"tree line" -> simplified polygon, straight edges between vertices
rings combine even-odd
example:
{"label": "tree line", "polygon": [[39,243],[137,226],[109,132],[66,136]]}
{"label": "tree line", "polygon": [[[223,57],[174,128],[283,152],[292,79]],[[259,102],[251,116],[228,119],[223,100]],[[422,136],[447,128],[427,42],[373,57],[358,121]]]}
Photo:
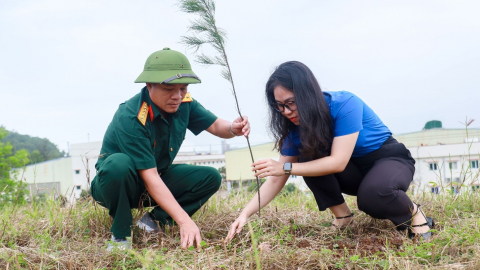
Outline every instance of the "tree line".
{"label": "tree line", "polygon": [[27,135],[23,135],[13,131],[7,131],[4,126],[0,126],[0,207],[8,203],[21,203],[25,201],[26,189],[27,184],[20,179],[19,182],[12,173],[12,168],[21,168],[27,165],[41,162],[65,156],[64,151],[60,152],[56,145],[44,138],[32,137]]}
{"label": "tree line", "polygon": [[11,144],[12,148],[12,155],[15,155],[18,151],[25,150],[28,152],[29,162],[27,165],[33,164],[58,158],[65,156],[65,151],[59,151],[58,147],[47,139],[46,138],[32,137],[28,135],[20,134],[14,131],[7,131],[4,126],[0,126],[0,129],[6,131],[7,135],[1,139],[1,143],[7,143]]}

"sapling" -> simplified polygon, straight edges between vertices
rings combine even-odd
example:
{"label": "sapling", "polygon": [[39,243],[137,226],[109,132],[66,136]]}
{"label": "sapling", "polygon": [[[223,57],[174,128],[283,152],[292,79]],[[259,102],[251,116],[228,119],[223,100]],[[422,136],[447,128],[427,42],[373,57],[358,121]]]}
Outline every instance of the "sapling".
{"label": "sapling", "polygon": [[[192,21],[188,29],[194,35],[181,37],[181,43],[185,45],[189,49],[193,49],[196,55],[195,61],[198,63],[206,66],[217,65],[222,67],[221,72],[222,77],[229,81],[232,87],[232,93],[235,99],[236,109],[242,120],[243,120],[239,105],[231,69],[229,64],[225,48],[226,34],[225,30],[217,27],[215,17],[215,0],[179,0],[178,3],[181,11],[194,14],[198,16],[198,18]],[[212,57],[208,56],[203,53],[199,53],[199,49],[206,44],[211,45],[216,52],[216,55]],[[256,178],[259,208],[258,213],[261,217],[260,208],[260,181],[258,175]],[[246,138],[252,162],[254,162],[253,154],[251,148],[248,136]]]}

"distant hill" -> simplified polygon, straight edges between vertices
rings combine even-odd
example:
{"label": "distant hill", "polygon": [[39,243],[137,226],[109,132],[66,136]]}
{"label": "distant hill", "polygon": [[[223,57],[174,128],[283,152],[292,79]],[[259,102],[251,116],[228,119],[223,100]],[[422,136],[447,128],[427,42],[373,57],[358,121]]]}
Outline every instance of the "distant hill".
{"label": "distant hill", "polygon": [[17,151],[22,149],[26,149],[30,154],[29,159],[31,164],[37,163],[50,160],[64,156],[66,152],[62,151],[60,152],[57,146],[45,138],[33,137],[26,135],[20,134],[14,131],[9,131],[8,136],[3,139],[2,138],[2,142],[9,142],[13,147],[12,155]]}

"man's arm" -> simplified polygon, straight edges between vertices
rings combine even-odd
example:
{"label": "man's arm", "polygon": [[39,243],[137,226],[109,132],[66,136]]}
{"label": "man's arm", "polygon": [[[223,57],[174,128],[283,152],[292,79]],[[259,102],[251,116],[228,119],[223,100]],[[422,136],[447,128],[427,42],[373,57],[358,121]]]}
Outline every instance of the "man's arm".
{"label": "man's arm", "polygon": [[[238,137],[242,135],[246,137],[250,134],[250,125],[248,121],[248,117],[243,115],[243,121],[241,117],[239,117],[232,123],[226,120],[218,118],[210,127],[206,129],[209,133],[221,138],[226,138],[226,139],[234,137],[234,136],[231,132],[235,133]],[[230,131],[230,125],[232,130]]]}
{"label": "man's arm", "polygon": [[172,217],[173,220],[180,226],[181,242],[181,247],[186,248],[192,246],[195,239],[198,251],[200,248],[201,236],[200,231],[196,224],[178,203],[168,188],[158,174],[156,168],[150,168],[152,169],[140,170],[138,171],[145,184],[146,188],[150,195],[157,204]]}

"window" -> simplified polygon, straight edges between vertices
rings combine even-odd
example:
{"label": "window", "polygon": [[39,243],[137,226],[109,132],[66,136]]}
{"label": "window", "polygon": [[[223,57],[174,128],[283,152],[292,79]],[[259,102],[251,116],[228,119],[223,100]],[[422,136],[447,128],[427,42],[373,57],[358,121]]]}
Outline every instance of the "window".
{"label": "window", "polygon": [[457,169],[457,162],[456,161],[454,162],[449,162],[449,168],[450,170],[455,169]]}
{"label": "window", "polygon": [[446,178],[445,181],[446,183],[450,183],[451,182],[451,178]]}
{"label": "window", "polygon": [[80,184],[79,186],[78,184],[76,187],[76,190],[80,190],[81,188]]}
{"label": "window", "polygon": [[471,168],[474,169],[478,169],[479,167],[479,161],[477,160],[472,160],[471,163]]}
{"label": "window", "polygon": [[437,170],[438,168],[437,163],[431,163],[429,164],[430,170]]}
{"label": "window", "polygon": [[75,174],[78,174],[76,175],[80,174],[80,170],[75,170]]}
{"label": "window", "polygon": [[457,177],[455,179],[454,177],[454,181],[457,183],[460,183],[460,179],[461,178]]}

